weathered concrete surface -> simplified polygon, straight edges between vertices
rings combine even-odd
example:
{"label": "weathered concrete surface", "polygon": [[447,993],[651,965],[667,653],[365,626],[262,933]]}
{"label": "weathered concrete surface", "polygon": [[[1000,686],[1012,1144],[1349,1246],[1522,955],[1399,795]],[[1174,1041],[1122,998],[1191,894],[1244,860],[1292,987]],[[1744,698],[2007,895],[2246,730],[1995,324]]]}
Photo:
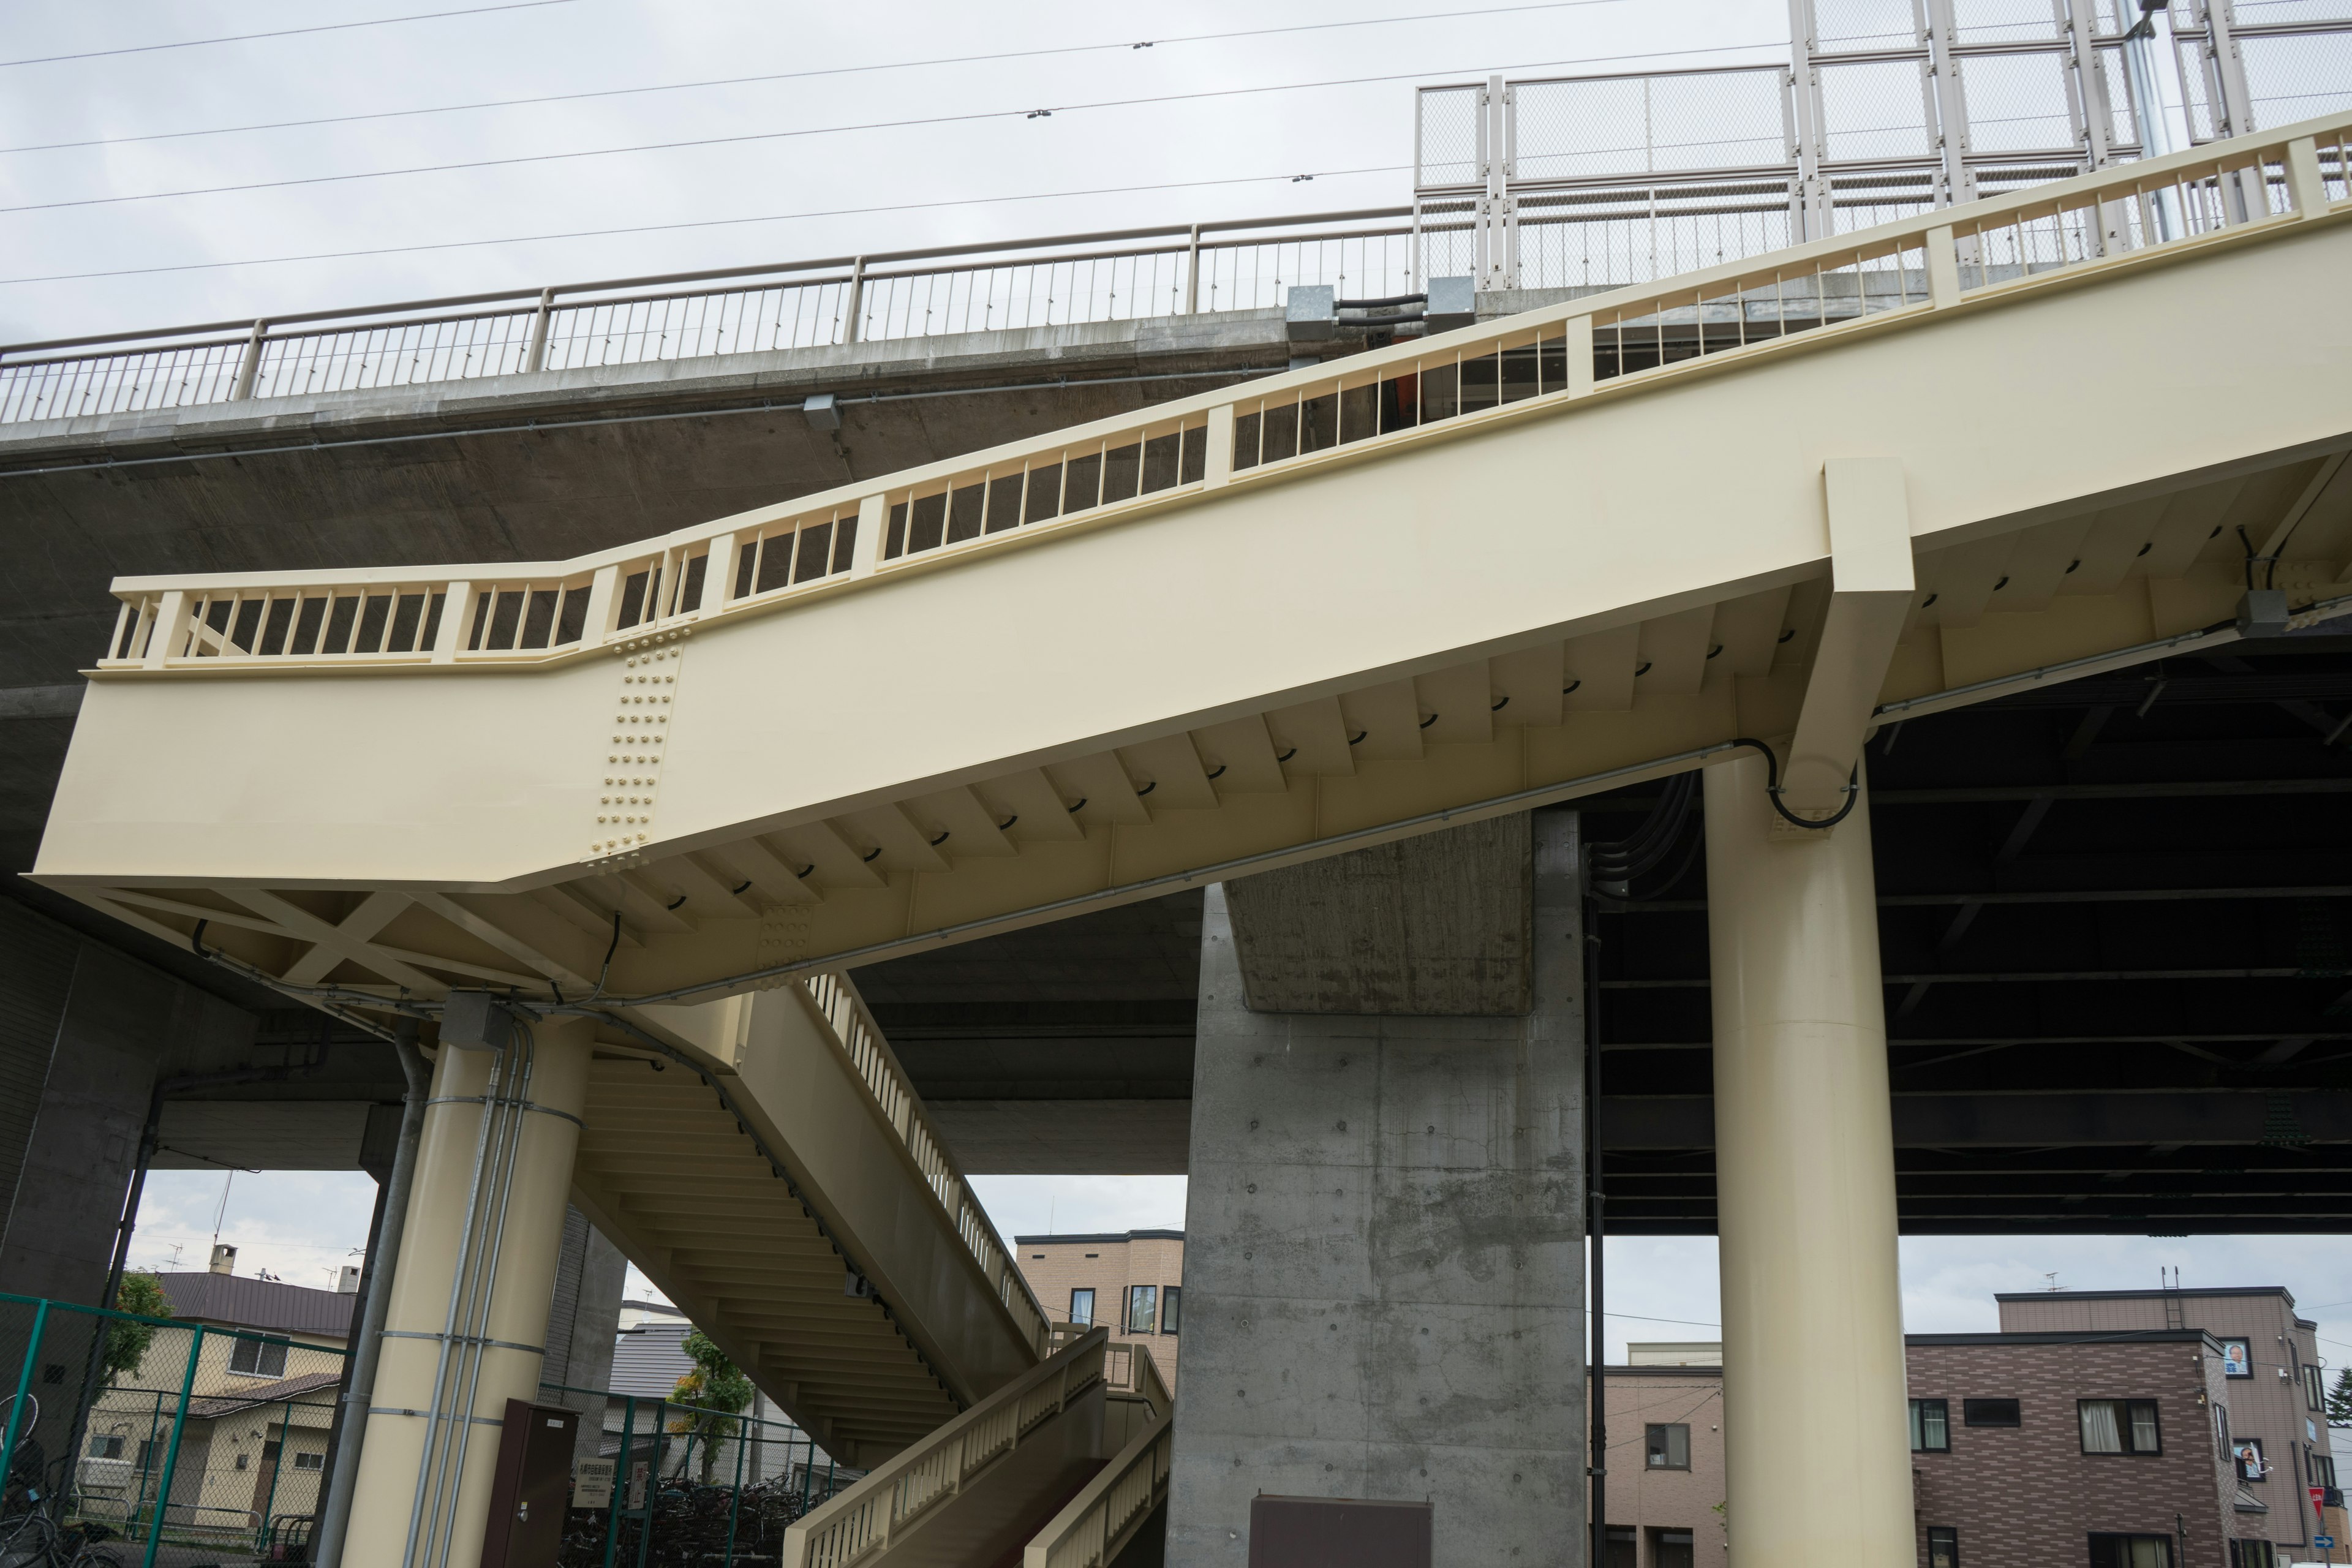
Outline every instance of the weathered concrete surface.
{"label": "weathered concrete surface", "polygon": [[[541,1373],[542,1383],[576,1390],[600,1390],[610,1385],[627,1267],[626,1258],[577,1208],[568,1207],[550,1308]],[[603,1417],[606,1401],[600,1395],[551,1392],[542,1388],[542,1396],[583,1412],[575,1444],[575,1458],[595,1458],[603,1440]]]}
{"label": "weathered concrete surface", "polygon": [[1533,1011],[1523,1018],[1276,1016],[1246,1010],[1223,892],[1212,889],[1205,908],[1187,1238],[1186,1369],[1177,1415],[1167,1561],[1182,1568],[1235,1568],[1247,1562],[1249,1500],[1255,1493],[1432,1500],[1440,1568],[1575,1561],[1582,1531],[1584,1483],[1581,958],[1573,815],[1557,813],[1537,820]]}
{"label": "weathered concrete surface", "polygon": [[1515,814],[1239,879],[1225,886],[1229,915],[1247,1001],[1253,1010],[1276,1013],[1438,1016],[1517,1016],[1528,1010],[1531,874],[1528,815]]}

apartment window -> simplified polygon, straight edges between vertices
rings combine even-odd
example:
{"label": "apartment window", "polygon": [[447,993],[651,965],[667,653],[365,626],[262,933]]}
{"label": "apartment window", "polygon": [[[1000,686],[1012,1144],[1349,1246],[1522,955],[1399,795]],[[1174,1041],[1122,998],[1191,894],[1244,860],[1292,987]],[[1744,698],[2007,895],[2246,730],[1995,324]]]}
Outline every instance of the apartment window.
{"label": "apartment window", "polygon": [[1135,1334],[1151,1334],[1156,1332],[1157,1300],[1157,1288],[1152,1286],[1132,1286],[1128,1290],[1126,1331]]}
{"label": "apartment window", "polygon": [[1651,1424],[1645,1427],[1645,1462],[1649,1469],[1690,1469],[1689,1448],[1689,1426],[1685,1424]]}
{"label": "apartment window", "polygon": [[2276,1561],[2273,1543],[2266,1540],[2240,1539],[2230,1542],[2230,1558],[2231,1568],[2275,1568]]}
{"label": "apartment window", "polygon": [[2013,1398],[1969,1398],[1963,1401],[1963,1425],[1973,1427],[2018,1427],[2021,1425],[2021,1402]]}
{"label": "apartment window", "polygon": [[2324,1488],[2335,1488],[2338,1485],[2333,1458],[2326,1455],[2312,1454],[2307,1456],[2311,1484]]}
{"label": "apartment window", "polygon": [[279,1377],[284,1375],[287,1360],[288,1342],[238,1338],[236,1342],[230,1355],[229,1371],[236,1373],[258,1376]]}
{"label": "apartment window", "polygon": [[1606,1556],[1605,1568],[1637,1568],[1638,1539],[1636,1526],[1608,1526],[1606,1531]]}
{"label": "apartment window", "polygon": [[2093,1533],[2089,1535],[2090,1568],[2173,1568],[2172,1538],[2168,1536],[2112,1533]]}
{"label": "apartment window", "polygon": [[324,1452],[299,1452],[294,1457],[294,1468],[298,1471],[322,1471]]}
{"label": "apartment window", "polygon": [[2299,1371],[2307,1409],[2313,1412],[2321,1411],[2326,1404],[2322,1369],[2316,1363],[2305,1363],[2300,1367]]}
{"label": "apartment window", "polygon": [[1656,1568],[1695,1568],[1695,1532],[1689,1530],[1656,1529],[1652,1531],[1652,1560]]}
{"label": "apartment window", "polygon": [[1929,1527],[1927,1531],[1927,1568],[1958,1568],[1959,1559],[1957,1529],[1952,1527]]}
{"label": "apartment window", "polygon": [[[2078,1402],[2082,1451],[2087,1454],[2118,1454],[2152,1455],[2161,1452],[2157,1402],[2136,1400],[2083,1400]],[[2118,1540],[2140,1538],[2117,1536]]]}
{"label": "apartment window", "polygon": [[1160,1332],[1165,1335],[1178,1334],[1181,1313],[1181,1287],[1171,1286],[1163,1289],[1160,1308]]}
{"label": "apartment window", "polygon": [[104,1459],[120,1459],[123,1457],[125,1447],[125,1438],[118,1435],[92,1435],[87,1457]]}
{"label": "apartment window", "polygon": [[1945,1452],[1949,1450],[1948,1426],[1948,1401],[1942,1399],[1912,1399],[1910,1403],[1910,1426],[1911,1449],[1916,1452]]}
{"label": "apartment window", "polygon": [[2254,1437],[2238,1437],[2231,1442],[2231,1450],[2237,1477],[2242,1481],[2259,1482],[2264,1479],[2268,1472],[2261,1440]]}
{"label": "apartment window", "polygon": [[162,1439],[143,1439],[139,1443],[136,1462],[142,1469],[152,1469],[163,1459],[165,1442]]}
{"label": "apartment window", "polygon": [[1070,1295],[1069,1321],[1075,1325],[1089,1326],[1093,1325],[1096,1291],[1092,1289],[1073,1289]]}

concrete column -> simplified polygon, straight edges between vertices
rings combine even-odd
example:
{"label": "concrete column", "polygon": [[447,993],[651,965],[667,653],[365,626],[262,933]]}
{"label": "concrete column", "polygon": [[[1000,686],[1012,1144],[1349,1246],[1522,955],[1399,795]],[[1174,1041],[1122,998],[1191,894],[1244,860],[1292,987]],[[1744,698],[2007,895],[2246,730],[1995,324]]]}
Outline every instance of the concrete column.
{"label": "concrete column", "polygon": [[536,1396],[586,1084],[593,1021],[556,1017],[534,1025],[535,1043],[494,1052],[441,1047],[435,1072],[343,1561],[347,1568],[474,1568],[478,1562],[505,1401]]}
{"label": "concrete column", "polygon": [[[1256,1493],[1430,1502],[1437,1568],[1492,1568],[1580,1561],[1585,1493],[1581,982],[1574,816],[1549,813],[1536,818],[1532,917],[1528,916],[1526,849],[1511,879],[1532,959],[1528,1015],[1499,1017],[1249,1012],[1225,888],[1211,887],[1205,903],[1187,1224],[1183,1378],[1179,1389],[1166,1562],[1180,1568],[1241,1568],[1248,1562],[1251,1500]],[[1314,906],[1344,922],[1345,898]]]}
{"label": "concrete column", "polygon": [[1907,1568],[1915,1560],[1889,1092],[1867,799],[1828,832],[1786,826],[1770,808],[1763,758],[1752,755],[1706,769],[1705,781],[1730,1556],[1738,1568]]}

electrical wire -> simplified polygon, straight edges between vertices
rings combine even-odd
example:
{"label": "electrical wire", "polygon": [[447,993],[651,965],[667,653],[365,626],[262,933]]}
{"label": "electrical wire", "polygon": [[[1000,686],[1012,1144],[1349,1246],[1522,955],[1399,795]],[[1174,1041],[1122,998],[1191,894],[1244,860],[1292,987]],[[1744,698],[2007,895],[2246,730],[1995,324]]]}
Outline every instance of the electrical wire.
{"label": "electrical wire", "polygon": [[[53,281],[78,280],[373,257],[520,244],[939,209],[1269,183],[1296,183],[1302,177],[1295,172],[1267,174],[982,197],[967,197],[729,218],[707,219],[478,239],[361,248],[342,251],[0,279],[0,287]],[[1406,173],[1410,165],[1383,166],[1309,172],[1307,180]]]}
{"label": "electrical wire", "polygon": [[[1021,107],[843,125],[819,126],[430,164],[21,205],[0,207],[0,215],[62,210],[205,195],[303,187],[415,175],[520,166],[628,154],[738,145],[857,132],[975,123],[988,121],[1050,118],[1054,114],[1171,104],[1424,79],[1471,68],[1459,67],[1455,71],[1423,69],[1377,75]],[[1780,39],[1752,44],[1514,64],[1500,68],[1517,70],[1601,62],[1604,58],[1633,59],[1738,52],[1786,47]]]}
{"label": "electrical wire", "polygon": [[0,61],[0,68],[108,58],[363,28],[476,15],[572,4],[576,0],[511,0],[508,3],[431,13],[296,27],[247,34],[144,45]]}
{"label": "electrical wire", "polygon": [[1543,3],[1363,18],[1182,36],[1139,42],[1126,40],[819,68],[637,87],[592,90],[374,112],[0,148],[0,154],[86,148],[349,123],[739,86],[1114,51],[1130,52],[1155,47],[1409,23],[1555,10],[1627,2],[1623,0],[1547,0]]}

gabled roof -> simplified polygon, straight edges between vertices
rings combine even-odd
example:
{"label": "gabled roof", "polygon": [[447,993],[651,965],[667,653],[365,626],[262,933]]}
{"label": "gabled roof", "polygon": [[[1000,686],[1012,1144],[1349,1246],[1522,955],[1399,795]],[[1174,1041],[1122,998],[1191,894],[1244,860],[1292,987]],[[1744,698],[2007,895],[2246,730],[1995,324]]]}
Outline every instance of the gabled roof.
{"label": "gabled roof", "polygon": [[349,1338],[359,1296],[246,1277],[199,1271],[158,1272],[157,1276],[173,1317],[238,1327]]}

